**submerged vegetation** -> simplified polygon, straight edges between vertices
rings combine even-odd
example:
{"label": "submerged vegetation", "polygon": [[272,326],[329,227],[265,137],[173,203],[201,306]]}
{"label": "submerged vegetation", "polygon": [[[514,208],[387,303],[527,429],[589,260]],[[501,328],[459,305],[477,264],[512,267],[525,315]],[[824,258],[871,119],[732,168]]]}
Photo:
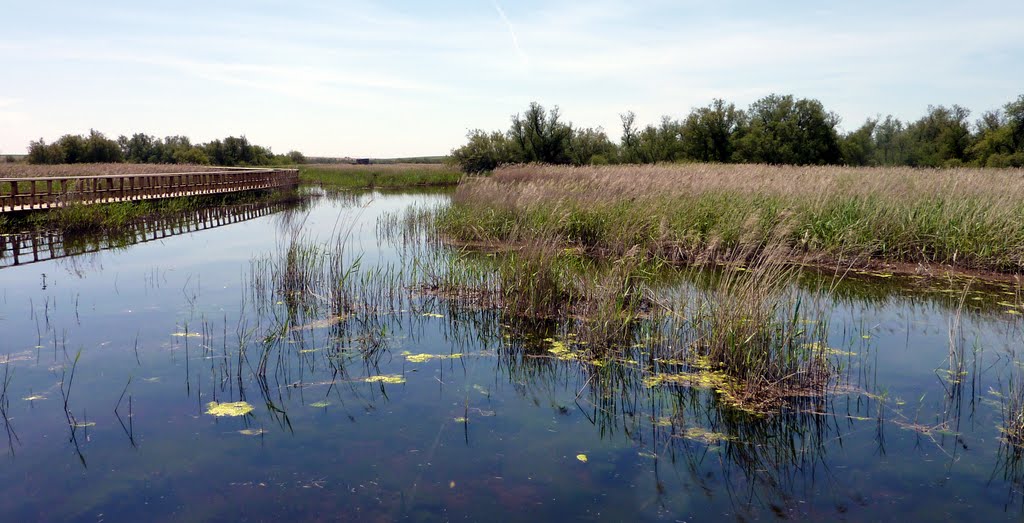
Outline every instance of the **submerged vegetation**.
{"label": "submerged vegetation", "polygon": [[556,247],[577,249],[600,258],[617,259],[630,252],[640,252],[643,258],[673,263],[745,262],[769,251],[786,260],[859,267],[878,262],[919,263],[926,272],[931,264],[1013,273],[1024,270],[1024,189],[1018,171],[970,169],[927,171],[899,168],[779,167],[759,165],[694,164],[675,166],[616,166],[579,168],[535,165],[503,167],[490,177],[469,179],[458,188],[453,206],[440,214],[440,228],[451,239],[462,243],[515,245],[551,241]]}

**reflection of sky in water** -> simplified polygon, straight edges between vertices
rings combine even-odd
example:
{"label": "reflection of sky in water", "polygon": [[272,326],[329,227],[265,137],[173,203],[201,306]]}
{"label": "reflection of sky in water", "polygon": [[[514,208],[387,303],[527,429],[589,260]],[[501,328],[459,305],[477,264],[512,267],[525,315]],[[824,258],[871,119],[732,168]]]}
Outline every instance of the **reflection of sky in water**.
{"label": "reflection of sky in water", "polygon": [[[85,257],[2,269],[3,352],[11,355],[8,417],[11,431],[0,479],[0,508],[9,520],[243,519],[494,519],[697,519],[788,516],[817,519],[1020,520],[1020,471],[1015,486],[1005,480],[997,443],[998,410],[988,388],[1000,389],[1022,336],[1007,315],[965,312],[961,320],[968,374],[959,390],[941,377],[949,356],[949,325],[956,319],[951,300],[916,300],[897,293],[866,301],[844,300],[832,316],[830,345],[849,352],[846,384],[869,392],[835,395],[809,413],[747,419],[719,406],[706,391],[643,388],[634,369],[595,369],[546,357],[545,333],[509,341],[494,314],[479,312],[456,317],[440,307],[441,318],[405,313],[333,341],[330,329],[300,331],[302,342],[272,355],[265,383],[252,377],[260,356],[258,339],[248,345],[248,361],[238,362],[238,338],[257,328],[256,320],[238,321],[251,259],[276,252],[289,223],[302,225],[306,237],[326,241],[334,232],[351,230],[351,252],[361,252],[363,268],[397,260],[394,245],[377,246],[377,218],[387,212],[445,202],[444,194],[362,196],[355,202],[321,198],[306,212],[281,214]],[[216,419],[203,413],[208,402],[240,400],[237,366],[241,365],[243,397],[255,407],[252,417]],[[78,422],[96,423],[69,436],[59,383],[80,349],[69,405]],[[369,360],[352,349],[373,334],[386,346]],[[402,354],[464,354],[463,358],[408,362]],[[364,383],[364,376],[404,374],[403,384]],[[174,337],[187,330],[207,337]]]}

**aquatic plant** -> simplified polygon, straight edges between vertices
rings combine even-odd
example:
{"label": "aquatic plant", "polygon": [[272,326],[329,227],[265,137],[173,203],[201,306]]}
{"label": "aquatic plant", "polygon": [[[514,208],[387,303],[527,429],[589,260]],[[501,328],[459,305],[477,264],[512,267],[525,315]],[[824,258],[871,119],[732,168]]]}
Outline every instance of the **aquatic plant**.
{"label": "aquatic plant", "polygon": [[1006,393],[1001,395],[1001,401],[1002,423],[999,429],[1008,444],[1019,449],[1024,449],[1024,376],[1024,372],[1012,369]]}
{"label": "aquatic plant", "polygon": [[401,384],[406,382],[406,380],[403,376],[399,375],[376,375],[363,378],[362,381],[369,383]]}
{"label": "aquatic plant", "polygon": [[247,415],[255,409],[252,405],[244,401],[219,403],[213,400],[207,404],[205,413],[217,417],[237,417]]}

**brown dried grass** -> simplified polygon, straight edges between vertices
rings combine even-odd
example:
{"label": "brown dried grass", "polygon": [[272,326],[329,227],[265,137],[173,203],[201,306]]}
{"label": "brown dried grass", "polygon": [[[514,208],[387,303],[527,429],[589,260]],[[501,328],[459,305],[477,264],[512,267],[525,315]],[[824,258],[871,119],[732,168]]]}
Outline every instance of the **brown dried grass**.
{"label": "brown dried grass", "polygon": [[0,163],[0,178],[64,177],[112,175],[173,173],[214,171],[218,168],[204,165],[180,164],[142,164],[120,163],[72,164],[44,165],[35,165],[20,163]]}
{"label": "brown dried grass", "polygon": [[452,167],[442,163],[430,164],[397,163],[391,164],[334,164],[328,163],[326,164],[306,164],[301,167],[304,169],[313,169],[320,170],[337,171],[393,173],[402,173],[410,171],[416,171],[423,172],[434,171],[441,172],[454,170]]}
{"label": "brown dried grass", "polygon": [[769,245],[781,244],[800,256],[897,262],[950,264],[959,268],[992,270],[1010,273],[1024,271],[1024,169],[946,169],[811,167],[751,165],[686,164],[682,165],[575,167],[530,165],[499,168],[490,178],[467,179],[458,190],[445,227],[456,238],[469,241],[529,241],[533,236],[557,237],[595,252],[616,255],[638,246],[649,254],[672,261],[697,261],[727,253],[749,259]]}

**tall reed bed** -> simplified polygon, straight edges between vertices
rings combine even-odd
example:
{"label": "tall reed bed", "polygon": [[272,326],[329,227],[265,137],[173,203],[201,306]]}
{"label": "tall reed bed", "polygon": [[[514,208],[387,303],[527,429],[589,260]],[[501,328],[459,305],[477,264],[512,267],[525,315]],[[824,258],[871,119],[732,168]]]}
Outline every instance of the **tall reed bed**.
{"label": "tall reed bed", "polygon": [[457,190],[453,206],[440,220],[444,232],[456,241],[514,243],[553,238],[563,245],[580,247],[597,256],[614,257],[638,248],[648,256],[670,262],[749,260],[778,243],[785,248],[774,252],[792,259],[862,263],[872,260],[951,265],[961,268],[1013,272],[1024,270],[1024,171],[980,169],[928,170],[899,168],[781,167],[774,166],[689,164],[683,165],[586,167],[582,168],[533,165],[499,168],[491,177],[467,179]]}
{"label": "tall reed bed", "polygon": [[362,165],[340,164],[314,164],[300,166],[300,180],[305,183],[315,183],[326,187],[347,188],[390,188],[420,186],[453,186],[459,183],[463,173],[456,167],[440,164],[380,164]]}

